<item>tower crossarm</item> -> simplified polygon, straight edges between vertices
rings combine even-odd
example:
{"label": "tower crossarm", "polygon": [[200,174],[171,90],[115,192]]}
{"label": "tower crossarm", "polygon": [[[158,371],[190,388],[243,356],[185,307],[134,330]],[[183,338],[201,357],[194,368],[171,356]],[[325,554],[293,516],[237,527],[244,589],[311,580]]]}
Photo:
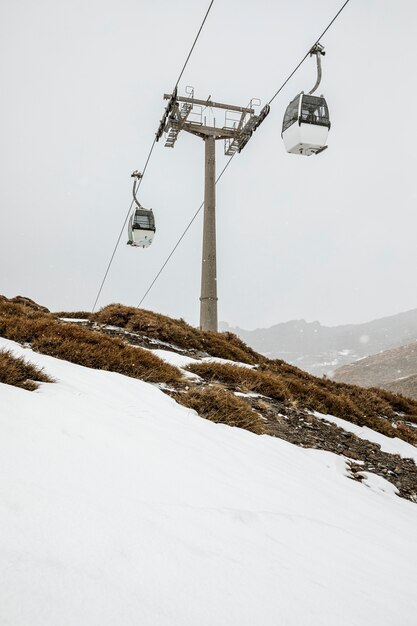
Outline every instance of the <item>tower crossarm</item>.
{"label": "tower crossarm", "polygon": [[198,136],[204,138],[208,136],[212,136],[216,139],[232,139],[238,136],[238,131],[234,129],[225,128],[221,128],[213,126],[209,126],[197,124],[190,122],[186,122],[182,125],[182,129],[190,133]]}
{"label": "tower crossarm", "polygon": [[[252,114],[255,112],[253,108],[245,107],[240,107],[232,105],[222,103],[218,103],[210,100],[204,100],[180,96],[176,97],[177,102],[187,102],[193,105],[195,104],[211,108],[224,109]],[[164,94],[164,99],[168,100],[172,98],[172,94]]]}
{"label": "tower crossarm", "polygon": [[165,130],[168,118],[172,113],[173,110],[176,105],[177,92],[177,88],[175,88],[174,92],[170,95],[168,104],[167,105],[157,131],[156,134],[156,141],[158,142],[162,135]]}
{"label": "tower crossarm", "polygon": [[[179,135],[182,130],[204,139],[208,137],[225,140],[225,153],[231,155],[242,150],[256,129],[269,111],[268,104],[257,116],[252,105],[253,99],[246,108],[212,101],[209,96],[206,100],[194,98],[194,90],[190,87],[189,96],[179,96],[175,90],[173,94],[164,94],[164,99],[168,101],[163,117],[160,122],[156,137],[157,142],[164,131],[166,135],[165,147],[174,147]],[[206,108],[213,109],[222,109],[226,111],[225,118],[225,123],[222,127],[218,127],[214,118],[214,125],[207,125],[205,115],[203,118],[203,112]],[[228,116],[228,112],[232,113],[232,117]]]}
{"label": "tower crossarm", "polygon": [[255,115],[251,116],[247,122],[243,127],[240,136],[237,148],[239,154],[246,145],[253,134],[264,120],[271,110],[268,104],[264,106],[259,115]]}
{"label": "tower crossarm", "polygon": [[178,137],[179,132],[184,129],[184,126],[189,114],[192,110],[192,105],[188,103],[182,103],[180,107],[176,101],[173,106],[170,114],[165,123],[164,130],[168,133],[165,144],[166,147],[173,147]]}

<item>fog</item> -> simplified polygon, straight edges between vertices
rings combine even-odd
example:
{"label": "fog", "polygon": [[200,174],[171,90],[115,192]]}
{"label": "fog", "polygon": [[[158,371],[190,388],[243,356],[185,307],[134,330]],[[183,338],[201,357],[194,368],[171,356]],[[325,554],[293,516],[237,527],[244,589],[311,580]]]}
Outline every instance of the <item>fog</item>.
{"label": "fog", "polygon": [[[241,154],[236,155],[217,187],[218,282],[219,319],[244,328],[268,326],[285,320],[304,318],[330,325],[365,321],[417,307],[415,290],[417,205],[414,148],[417,133],[411,110],[416,96],[415,66],[417,54],[414,43],[417,5],[411,0],[396,3],[385,0],[351,1],[324,38],[323,79],[319,90],[328,100],[332,125],[326,152],[306,158],[285,153],[280,134],[283,114],[289,101],[301,90],[310,90],[315,80],[315,60],[308,59],[273,103],[271,112]],[[91,310],[131,201],[131,171],[143,168],[164,108],[163,93],[171,92],[209,3],[201,0],[171,2],[50,0],[3,0],[0,10],[0,69],[3,91],[0,106],[1,227],[0,232],[0,294],[28,296],[54,310]],[[337,0],[273,0],[215,2],[178,88],[181,95],[192,84],[198,97],[244,106],[255,96],[267,103],[342,5]],[[147,250],[130,248],[124,231],[97,306],[116,301],[136,306],[203,199],[204,147],[202,140],[182,133],[173,149],[166,149],[162,140],[155,147],[139,193],[142,205],[154,208],[158,228],[153,245]],[[144,302],[144,307],[198,324],[199,308],[202,221],[200,214]],[[227,161],[221,141],[217,142],[217,172]]]}

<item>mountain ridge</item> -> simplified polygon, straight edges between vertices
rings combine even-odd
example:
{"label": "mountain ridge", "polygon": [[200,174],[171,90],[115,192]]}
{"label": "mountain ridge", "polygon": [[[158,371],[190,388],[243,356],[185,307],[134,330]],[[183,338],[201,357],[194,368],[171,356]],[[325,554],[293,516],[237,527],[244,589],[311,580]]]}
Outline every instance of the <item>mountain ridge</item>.
{"label": "mountain ridge", "polygon": [[396,314],[357,324],[347,324],[336,326],[326,326],[317,321],[308,322],[303,319],[279,323],[267,328],[248,330],[230,326],[226,323],[221,323],[221,328],[235,334],[256,350],[271,358],[281,358],[317,376],[330,375],[337,368],[378,352],[408,344],[417,339],[417,308]]}
{"label": "mountain ridge", "polygon": [[417,341],[410,344],[391,349],[365,358],[335,370],[333,380],[350,384],[358,384],[364,387],[379,387],[417,399]]}

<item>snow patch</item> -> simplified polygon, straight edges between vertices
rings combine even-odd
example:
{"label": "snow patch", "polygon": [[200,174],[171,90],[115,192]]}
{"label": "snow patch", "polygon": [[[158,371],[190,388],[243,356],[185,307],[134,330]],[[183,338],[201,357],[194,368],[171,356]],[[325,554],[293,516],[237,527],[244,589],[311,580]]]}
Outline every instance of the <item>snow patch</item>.
{"label": "snow patch", "polygon": [[168,350],[158,349],[147,349],[164,361],[179,368],[184,368],[191,364],[204,362],[211,363],[229,364],[240,367],[251,368],[251,369],[255,366],[244,363],[216,357],[209,356],[198,359],[179,354]]}
{"label": "snow patch", "polygon": [[382,477],[378,475],[372,473],[366,472],[362,472],[359,474],[365,478],[361,483],[365,485],[369,488],[374,492],[378,494],[382,494],[397,495],[399,492],[397,488],[393,484]]}
{"label": "snow patch", "polygon": [[69,322],[81,324],[87,324],[91,321],[89,319],[85,318],[57,318],[60,320],[65,322]]}
{"label": "snow patch", "polygon": [[150,349],[148,350],[160,358],[160,359],[169,364],[175,366],[179,368],[184,368],[193,363],[199,362],[198,360],[193,358],[170,351],[161,349]]}
{"label": "snow patch", "polygon": [[209,362],[223,364],[227,364],[235,366],[240,367],[251,369],[252,369],[256,366],[245,363],[229,360],[218,357],[208,356],[209,357],[204,357],[200,360],[204,362]]}

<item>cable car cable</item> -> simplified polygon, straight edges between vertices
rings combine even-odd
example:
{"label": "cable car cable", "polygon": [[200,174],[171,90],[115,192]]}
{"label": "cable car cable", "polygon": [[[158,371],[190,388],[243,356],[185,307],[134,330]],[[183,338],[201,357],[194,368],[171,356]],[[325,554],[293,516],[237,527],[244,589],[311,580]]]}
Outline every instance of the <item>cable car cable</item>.
{"label": "cable car cable", "polygon": [[[112,253],[99,289],[93,306],[92,310],[93,314],[109,272],[121,238],[131,211],[134,204],[134,200],[132,200],[129,209],[125,218],[123,224]],[[174,90],[176,89],[181,78],[185,70],[201,33],[213,4],[214,0],[211,1],[188,54],[185,62],[182,68],[175,85]],[[142,172],[142,176],[138,182],[136,191],[138,191],[149,162],[157,140],[155,136],[153,140],[151,148],[149,152]]]}
{"label": "cable car cable", "polygon": [[[308,51],[303,58],[272,97],[267,104],[270,106],[271,104],[278,95],[307,58],[313,48],[319,44],[320,39],[324,36],[341,13],[350,1],[351,0],[345,0],[344,3],[336,14],[323,31],[312,47]],[[176,250],[204,205],[204,201],[195,213],[165,261],[138,304],[138,308],[139,308],[154,285]],[[217,178],[215,182],[216,185],[229,165],[232,160],[234,155],[228,160],[220,175]]]}
{"label": "cable car cable", "polygon": [[185,62],[183,67],[176,82],[174,89],[178,86],[180,80],[184,72],[193,51],[201,32],[203,28],[209,13],[211,9],[214,2],[214,0],[211,0],[210,4],[205,15],[191,48]]}
{"label": "cable car cable", "polygon": [[[139,308],[146,297],[173,255],[176,250],[183,239],[204,205],[204,200],[195,213],[173,248],[160,269],[145,293],[137,306]],[[234,153],[227,162],[223,169],[219,175],[216,179],[215,184],[220,180],[230,163],[233,158]]]}
{"label": "cable car cable", "polygon": [[346,0],[342,6],[318,38],[313,45],[298,64],[288,77],[268,102],[269,106],[279,94],[292,77],[298,70],[307,58],[314,47],[317,46],[322,38],[327,32],[350,1],[351,0]]}
{"label": "cable car cable", "polygon": [[[112,253],[99,289],[93,306],[92,310],[93,314],[100,296],[108,274],[118,247],[121,238],[125,228],[129,216],[134,204],[134,200],[132,200],[127,213],[124,220],[123,225],[121,229]],[[156,143],[156,138],[154,138],[152,145],[147,157],[144,168],[143,167],[142,177],[146,170]],[[139,179],[136,191],[140,186],[142,178]]]}

